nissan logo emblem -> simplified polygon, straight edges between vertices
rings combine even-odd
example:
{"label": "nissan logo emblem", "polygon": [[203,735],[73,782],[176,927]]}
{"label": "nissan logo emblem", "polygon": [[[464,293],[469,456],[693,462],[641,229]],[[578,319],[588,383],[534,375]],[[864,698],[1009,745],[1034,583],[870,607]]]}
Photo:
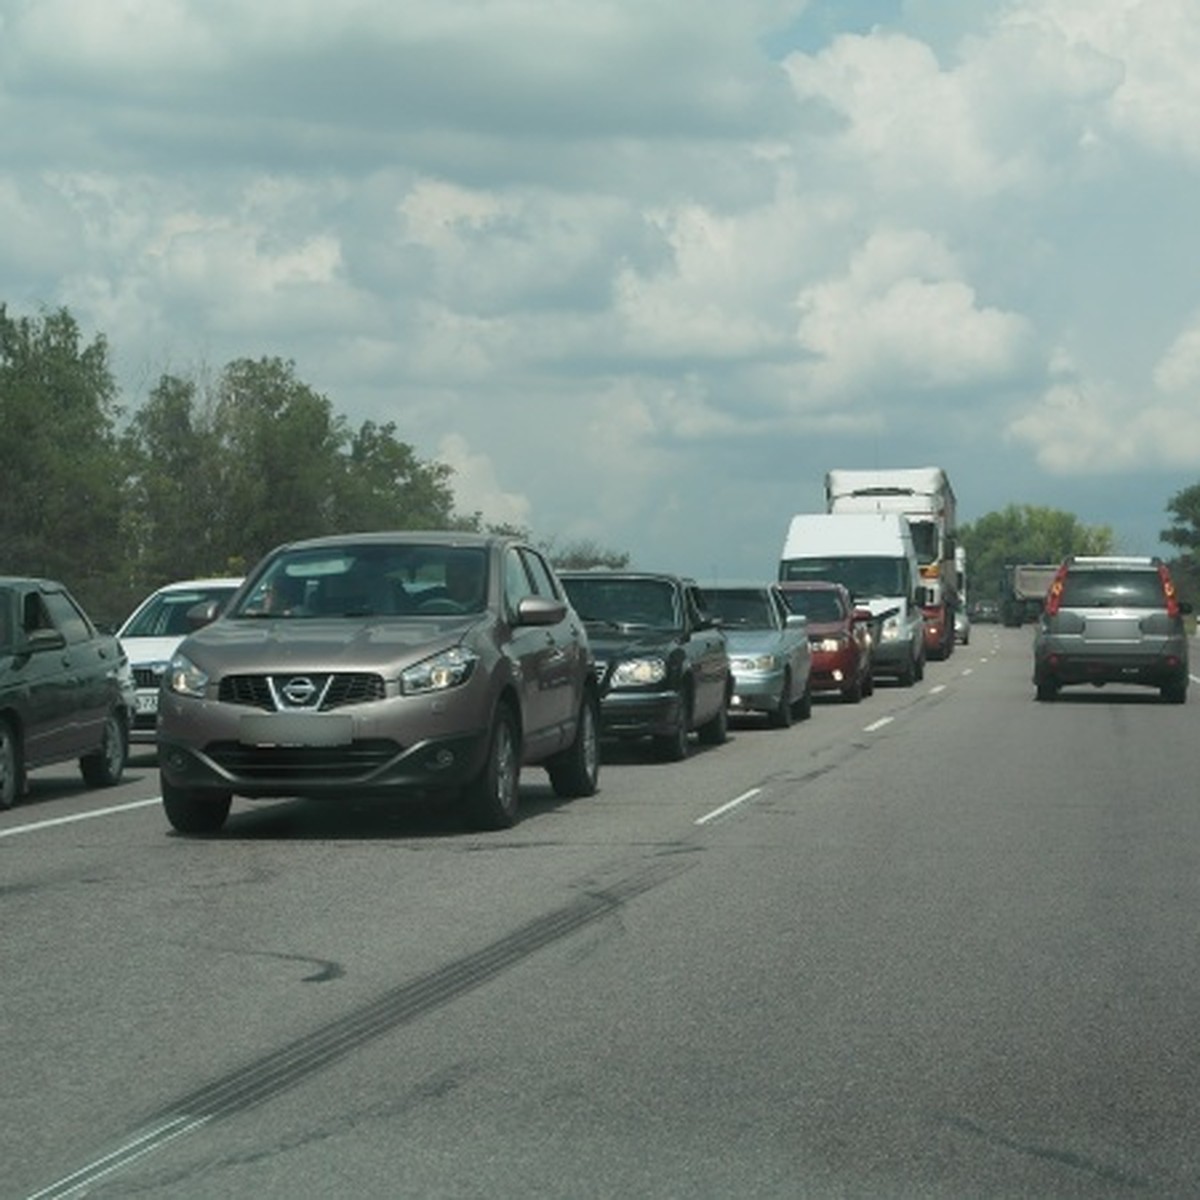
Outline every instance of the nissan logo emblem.
{"label": "nissan logo emblem", "polygon": [[281,690],[282,695],[289,705],[300,707],[310,704],[317,695],[317,686],[309,677],[293,677],[284,684]]}

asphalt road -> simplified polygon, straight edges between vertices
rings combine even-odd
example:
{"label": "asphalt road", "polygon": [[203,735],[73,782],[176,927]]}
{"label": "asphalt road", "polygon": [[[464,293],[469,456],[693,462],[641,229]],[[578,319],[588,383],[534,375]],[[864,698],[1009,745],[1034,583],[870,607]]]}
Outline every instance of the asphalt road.
{"label": "asphalt road", "polygon": [[858,707],[818,700],[812,719],[785,731],[738,723],[728,743],[666,766],[629,747],[607,753],[597,797],[560,803],[539,771],[526,774],[521,824],[501,834],[465,833],[444,807],[237,802],[223,837],[191,840],[172,834],[159,808],[153,758],[136,757],[121,788],[89,792],[70,769],[37,772],[32,796],[0,818],[1,963],[0,1195],[200,1197],[910,1197],[1200,1195],[1200,689],[1184,707],[1133,689],[1067,691],[1054,705],[1033,702],[1028,631],[985,626],[912,690],[883,685]]}

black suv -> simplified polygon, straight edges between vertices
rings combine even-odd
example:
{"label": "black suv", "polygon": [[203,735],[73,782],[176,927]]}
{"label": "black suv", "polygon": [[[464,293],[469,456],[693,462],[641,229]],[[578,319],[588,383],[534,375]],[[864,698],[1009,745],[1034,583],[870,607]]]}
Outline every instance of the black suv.
{"label": "black suv", "polygon": [[132,671],[120,643],[113,635],[100,632],[62,584],[44,579],[0,577],[0,808],[9,808],[25,790],[28,770],[77,758],[85,782],[94,787],[115,785],[124,773],[135,694]]}
{"label": "black suv", "polygon": [[720,744],[726,737],[732,678],[725,636],[708,610],[701,590],[693,580],[660,573],[595,570],[559,574],[572,604],[587,627],[601,685],[601,731],[606,735],[623,738],[652,738],[656,756],[665,761],[681,760],[689,753],[689,735],[694,729],[705,744]]}
{"label": "black suv", "polygon": [[1166,565],[1157,558],[1070,557],[1061,565],[1048,591],[1034,642],[1034,681],[1038,701],[1054,701],[1062,685],[1128,683],[1158,688],[1166,702],[1185,703],[1189,678],[1188,641],[1182,618],[1192,607],[1179,601]]}

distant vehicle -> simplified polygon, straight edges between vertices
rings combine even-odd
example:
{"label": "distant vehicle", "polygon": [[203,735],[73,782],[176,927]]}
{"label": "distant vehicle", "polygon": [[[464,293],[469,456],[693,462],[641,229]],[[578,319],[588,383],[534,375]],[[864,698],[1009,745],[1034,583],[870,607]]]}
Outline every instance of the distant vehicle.
{"label": "distant vehicle", "polygon": [[946,471],[940,467],[829,470],[825,479],[826,508],[829,513],[897,512],[909,520],[923,591],[925,654],[930,659],[947,659],[955,646],[954,614],[963,604],[958,592],[959,566],[956,539],[956,498]]}
{"label": "distant vehicle", "polygon": [[129,727],[134,707],[133,679],[127,658],[116,636],[99,631],[61,582],[23,577],[0,577],[0,808],[10,808],[26,790],[29,770],[77,758],[84,781],[91,787],[113,786],[120,781],[127,760]]}
{"label": "distant vehicle", "polygon": [[1018,627],[1029,622],[1036,621],[1043,608],[1047,593],[1057,574],[1061,563],[1027,563],[1007,564],[1004,569],[1004,592],[1001,608],[1002,621],[1007,627]]}
{"label": "distant vehicle", "polygon": [[965,645],[969,643],[970,637],[971,623],[969,614],[970,608],[968,596],[967,569],[967,554],[965,548],[960,545],[955,547],[954,555],[955,563],[957,602],[953,619],[955,640],[960,644]]}
{"label": "distant vehicle", "polygon": [[856,703],[873,692],[871,614],[868,609],[856,608],[848,591],[842,584],[829,581],[781,582],[780,590],[791,611],[805,615],[812,659],[811,689],[816,692],[837,692],[846,703]]}
{"label": "distant vehicle", "polygon": [[772,725],[783,729],[791,725],[794,717],[806,720],[812,712],[811,683],[812,659],[806,616],[791,612],[777,583],[705,586],[704,595],[709,609],[726,634],[733,680],[731,713],[766,713]]}
{"label": "distant vehicle", "polygon": [[990,623],[998,623],[1000,619],[1000,606],[996,600],[985,599],[974,602],[970,607],[970,618],[975,624]]}
{"label": "distant vehicle", "polygon": [[183,833],[212,833],[225,823],[233,794],[250,798],[299,797],[344,802],[358,793],[386,797],[415,793],[457,793],[471,822],[486,829],[512,825],[517,818],[521,764],[543,765],[557,796],[591,795],[598,783],[598,693],[586,632],[542,554],[516,538],[447,532],[376,532],[311,539],[280,547],[263,559],[220,617],[184,638],[171,661],[161,694],[158,731],[162,798],[168,820]]}
{"label": "distant vehicle", "polygon": [[1063,685],[1128,683],[1158,688],[1167,703],[1185,703],[1189,679],[1188,638],[1182,619],[1193,607],[1179,600],[1166,564],[1156,558],[1108,557],[1070,557],[1061,565],[1050,588],[1034,640],[1034,681],[1038,701],[1054,701]]}
{"label": "distant vehicle", "polygon": [[843,513],[835,514],[799,514],[791,519],[781,556],[779,581],[832,581],[845,585],[857,606],[871,610],[873,618],[873,677],[892,676],[903,686],[911,686],[925,674],[924,617],[920,603],[924,597],[908,520],[899,513]]}
{"label": "distant vehicle", "polygon": [[732,680],[726,637],[709,611],[703,593],[694,580],[664,573],[608,570],[564,571],[560,576],[573,605],[587,627],[601,686],[601,727],[603,735],[623,739],[651,738],[655,755],[662,761],[677,761],[687,757],[691,731],[705,744],[720,744],[726,740]]}
{"label": "distant vehicle", "polygon": [[171,658],[180,642],[195,626],[189,623],[189,613],[198,605],[213,601],[222,607],[242,583],[242,578],[217,577],[187,580],[169,584],[155,591],[138,605],[116,632],[129,658],[136,687],[136,705],[129,739],[133,743],[154,743],[160,685]]}

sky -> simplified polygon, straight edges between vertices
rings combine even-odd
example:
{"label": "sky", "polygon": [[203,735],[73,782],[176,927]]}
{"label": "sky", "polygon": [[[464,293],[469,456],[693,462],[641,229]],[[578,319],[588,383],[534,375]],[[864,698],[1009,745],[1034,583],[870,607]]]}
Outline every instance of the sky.
{"label": "sky", "polygon": [[820,509],[828,468],[942,466],[953,480],[961,522],[1016,504],[1052,507],[1114,530],[1119,551],[1158,554],[1170,498],[1200,479],[1200,5],[1190,0],[253,0],[0,0],[0,301],[16,316],[67,306],[86,337],[105,336],[126,410],[136,410],[162,374],[210,375],[237,358],[282,357],[351,424],[391,422],[420,457],[452,466],[457,507],[559,546],[584,541],[630,555],[633,565],[715,579],[773,577],[790,515]]}

